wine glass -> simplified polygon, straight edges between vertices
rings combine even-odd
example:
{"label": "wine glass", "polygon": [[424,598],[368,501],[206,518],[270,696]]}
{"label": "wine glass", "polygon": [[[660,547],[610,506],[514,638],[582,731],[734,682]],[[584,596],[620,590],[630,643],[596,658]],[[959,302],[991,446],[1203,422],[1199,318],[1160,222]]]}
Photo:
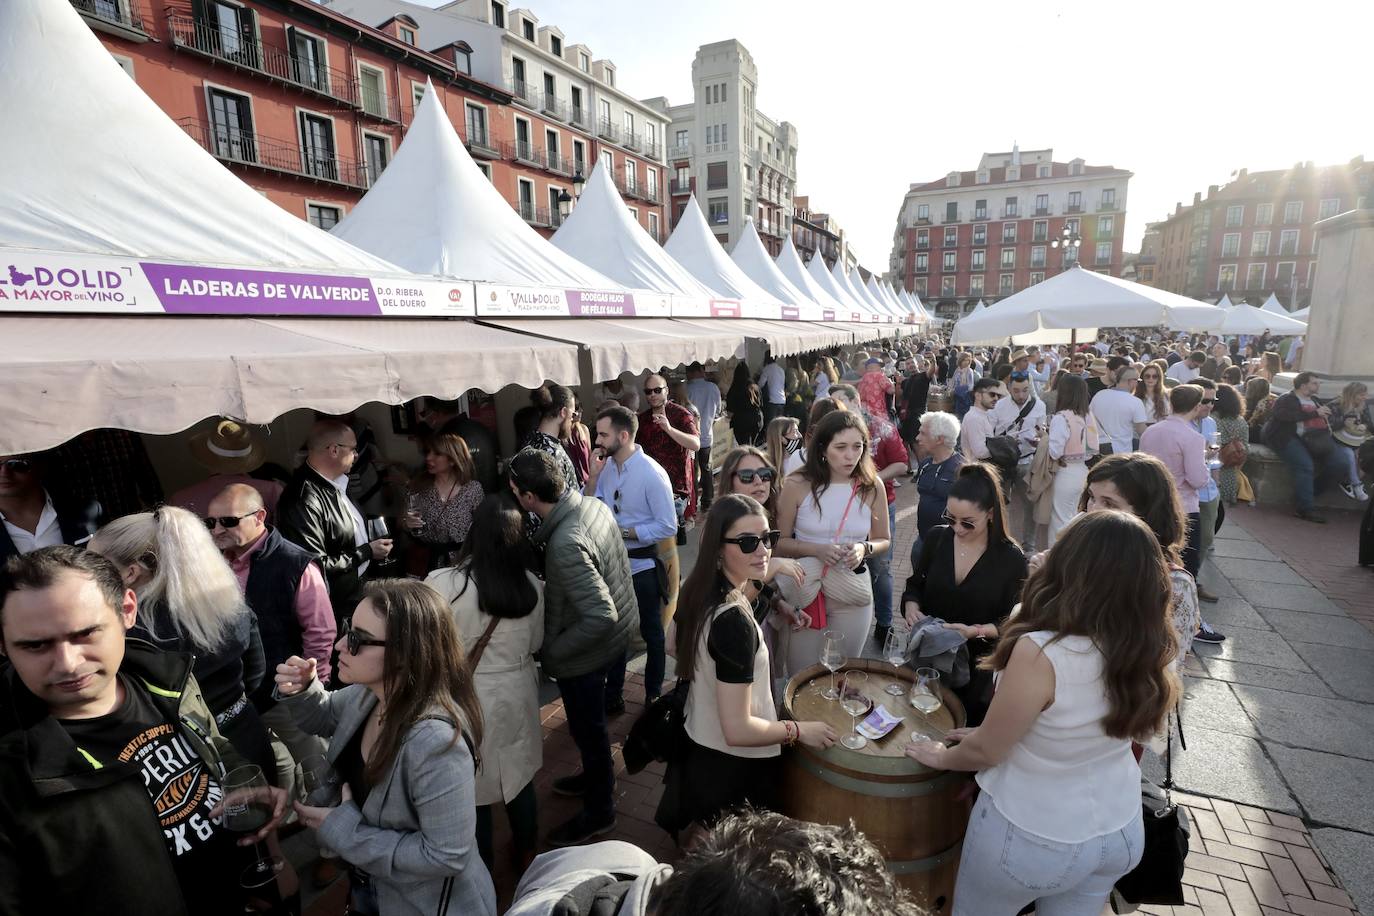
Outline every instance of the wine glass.
{"label": "wine glass", "polygon": [[[365,520],[365,533],[369,542],[390,537],[390,532],[386,519],[382,517],[371,517]],[[387,566],[394,562],[394,558],[388,554],[387,558],[372,561],[378,567]]]}
{"label": "wine glass", "polygon": [[823,635],[823,642],[820,657],[820,663],[830,671],[831,675],[829,687],[821,691],[820,696],[830,700],[839,700],[839,694],[835,685],[835,673],[844,665],[846,658],[843,649],[843,634],[834,630],[827,630]]}
{"label": "wine glass", "polygon": [[1220,445],[1218,432],[1210,432],[1207,437],[1207,467],[1212,470],[1218,469],[1222,467],[1222,463],[1219,457]]}
{"label": "wine glass", "polygon": [[[243,765],[228,772],[223,781],[224,794],[222,822],[226,829],[237,833],[252,834],[258,831],[271,819],[273,812],[273,798],[261,767],[254,765]],[[284,867],[284,860],[278,855],[263,855],[260,844],[255,839],[254,848],[257,859],[242,872],[239,883],[245,888],[256,888],[269,884]]]}
{"label": "wine glass", "polygon": [[[901,666],[905,662],[908,632],[892,626],[885,639],[883,649],[883,656],[894,668],[894,676]],[[885,692],[893,696],[901,696],[906,690],[900,680],[894,680],[884,688]]]}
{"label": "wine glass", "polygon": [[341,784],[338,774],[324,755],[309,755],[299,762],[295,769],[295,785],[297,799],[304,805],[312,807],[335,807],[341,802]]}
{"label": "wine glass", "polygon": [[857,720],[872,708],[872,702],[863,692],[869,678],[865,671],[849,670],[842,682],[840,689],[840,701],[842,709],[851,717],[852,732],[841,739],[841,745],[852,750],[860,750],[868,744],[867,739],[857,732]]}
{"label": "wine glass", "polygon": [[413,536],[419,537],[423,532],[425,526],[423,517],[421,513],[421,502],[419,494],[411,493],[407,496],[406,505],[405,522],[406,526]]}
{"label": "wine glass", "polygon": [[910,687],[910,703],[927,717],[939,710],[942,705],[939,693],[940,676],[938,670],[931,668],[917,668],[917,681]]}

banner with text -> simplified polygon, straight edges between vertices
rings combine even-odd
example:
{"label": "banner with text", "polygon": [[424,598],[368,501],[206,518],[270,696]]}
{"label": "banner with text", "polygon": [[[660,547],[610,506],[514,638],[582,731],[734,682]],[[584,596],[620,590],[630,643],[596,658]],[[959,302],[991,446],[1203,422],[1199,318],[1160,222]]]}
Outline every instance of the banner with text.
{"label": "banner with text", "polygon": [[545,287],[520,287],[478,283],[475,288],[477,314],[482,317],[668,317],[671,313],[669,295],[639,290],[625,291],[568,290]]}

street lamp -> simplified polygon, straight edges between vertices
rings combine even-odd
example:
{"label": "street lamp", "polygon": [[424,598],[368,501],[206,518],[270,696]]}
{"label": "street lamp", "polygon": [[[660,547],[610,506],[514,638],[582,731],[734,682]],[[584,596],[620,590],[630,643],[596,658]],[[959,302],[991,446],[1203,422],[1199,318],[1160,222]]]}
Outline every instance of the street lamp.
{"label": "street lamp", "polygon": [[580,170],[575,173],[572,182],[575,196],[579,198],[586,181],[586,180]]}
{"label": "street lamp", "polygon": [[573,202],[573,197],[565,190],[561,190],[557,198],[558,209],[560,220],[560,224],[567,219],[571,211]]}
{"label": "street lamp", "polygon": [[1081,236],[1066,223],[1062,230],[1060,238],[1054,239],[1051,243],[1052,248],[1065,250],[1066,260],[1071,260],[1076,264],[1080,263],[1078,251],[1082,242]]}

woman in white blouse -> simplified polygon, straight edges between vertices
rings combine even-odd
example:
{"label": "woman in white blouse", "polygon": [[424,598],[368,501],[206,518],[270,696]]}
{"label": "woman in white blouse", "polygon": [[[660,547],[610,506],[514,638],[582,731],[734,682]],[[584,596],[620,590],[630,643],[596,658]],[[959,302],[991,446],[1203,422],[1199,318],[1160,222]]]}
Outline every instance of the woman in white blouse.
{"label": "woman in white blouse", "polygon": [[1172,593],[1165,558],[1155,534],[1136,516],[1120,511],[1094,511],[1081,516],[1065,528],[1040,569],[1026,583],[1022,605],[1007,624],[989,666],[998,673],[999,685],[985,720],[978,728],[950,731],[946,742],[912,744],[906,755],[934,769],[976,771],[981,790],[965,836],[953,903],[953,916],[1013,916],[1033,901],[1039,916],[1099,916],[1115,883],[1139,863],[1144,843],[1140,795],[1140,771],[1131,751],[1131,739],[1144,741],[1161,730],[1182,689],[1173,668],[1177,641],[1165,614]]}

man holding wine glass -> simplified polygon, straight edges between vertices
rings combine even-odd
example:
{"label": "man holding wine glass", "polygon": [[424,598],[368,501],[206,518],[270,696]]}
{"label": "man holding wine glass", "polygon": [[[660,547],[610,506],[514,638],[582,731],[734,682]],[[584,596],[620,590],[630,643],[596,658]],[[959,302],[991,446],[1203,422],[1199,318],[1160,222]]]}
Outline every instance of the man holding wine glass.
{"label": "man holding wine glass", "polygon": [[[241,773],[243,788],[233,792],[225,774],[246,763],[221,735],[193,677],[190,655],[164,652],[143,641],[124,636],[137,615],[137,601],[110,560],[72,546],[56,546],[11,559],[0,572],[0,642],[13,667],[6,673],[6,717],[15,725],[0,741],[0,912],[136,914],[235,916],[243,911],[247,887],[270,883],[281,866],[269,856],[253,862],[238,851],[225,818],[228,810],[250,812],[236,845],[251,846],[273,831],[286,811],[286,792],[267,786],[261,774]],[[267,877],[250,885],[245,879],[245,867]],[[96,880],[71,880],[82,874]]]}

